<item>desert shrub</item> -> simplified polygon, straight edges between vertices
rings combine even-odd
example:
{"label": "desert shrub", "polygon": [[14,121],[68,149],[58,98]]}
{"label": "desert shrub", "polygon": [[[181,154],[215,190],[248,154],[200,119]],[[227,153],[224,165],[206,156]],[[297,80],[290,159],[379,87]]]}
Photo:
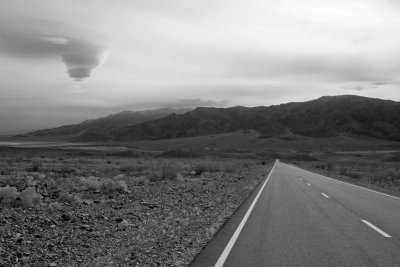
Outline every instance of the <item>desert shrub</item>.
{"label": "desert shrub", "polygon": [[120,172],[119,168],[118,168],[114,166],[110,166],[104,165],[106,166],[101,166],[98,168],[104,175],[109,176],[113,176],[119,174]]}
{"label": "desert shrub", "polygon": [[73,205],[81,203],[81,200],[79,196],[72,194],[70,194],[66,192],[62,192],[59,197],[58,200],[59,202],[64,203],[65,203]]}
{"label": "desert shrub", "polygon": [[43,166],[42,162],[35,160],[36,161],[32,161],[31,164],[30,169],[31,171],[36,172],[40,171],[40,170]]}
{"label": "desert shrub", "polygon": [[348,172],[346,175],[351,178],[353,179],[357,179],[357,180],[362,178],[362,175],[358,173],[354,172]]}
{"label": "desert shrub", "polygon": [[386,182],[384,183],[393,182],[396,184],[400,182],[400,172],[399,170],[389,169],[387,170],[381,174],[378,174],[372,177],[371,181],[373,183]]}
{"label": "desert shrub", "polygon": [[6,161],[8,165],[9,166],[13,166],[15,161],[15,159],[13,158],[8,158]]}
{"label": "desert shrub", "polygon": [[148,183],[150,181],[146,178],[148,177],[142,176],[138,177],[134,177],[131,179],[131,183],[135,185],[144,185]]}
{"label": "desert shrub", "polygon": [[172,180],[176,179],[177,175],[181,171],[182,167],[181,165],[174,161],[153,161],[148,165],[147,172],[147,176],[150,181]]}
{"label": "desert shrub", "polygon": [[71,174],[75,172],[75,169],[72,167],[68,165],[64,164],[58,169],[54,171],[57,172],[61,174]]}
{"label": "desert shrub", "polygon": [[54,203],[50,203],[48,207],[49,210],[52,211],[61,211],[63,209],[63,205],[61,203],[57,202],[52,202]]}
{"label": "desert shrub", "polygon": [[[84,191],[85,190],[92,191],[90,190],[96,191],[100,190],[107,193],[118,192],[129,192],[128,188],[125,181],[123,180],[115,180],[109,179],[102,181],[100,181],[97,177],[91,176],[87,178],[83,178],[85,177],[80,178],[80,182],[83,186]],[[116,179],[120,179],[118,177],[117,175]]]}
{"label": "desert shrub", "polygon": [[23,206],[30,207],[34,206],[39,203],[40,203],[41,199],[41,195],[37,193],[34,187],[29,187],[27,188],[21,192],[19,197],[21,200]]}
{"label": "desert shrub", "polygon": [[4,186],[6,187],[0,187],[0,202],[3,204],[11,204],[15,201],[18,196],[19,198],[19,193],[16,187]]}
{"label": "desert shrub", "polygon": [[221,169],[221,164],[218,162],[213,161],[209,160],[199,160],[201,161],[197,161],[194,165],[194,171],[196,175],[199,175],[204,172],[219,172],[222,168]]}
{"label": "desert shrub", "polygon": [[349,175],[348,174],[348,172],[346,168],[345,167],[341,167],[339,171],[339,174],[345,176]]}
{"label": "desert shrub", "polygon": [[333,170],[333,163],[332,162],[328,162],[326,166],[326,168],[328,171]]}
{"label": "desert shrub", "polygon": [[12,173],[12,168],[5,167],[1,167],[0,170],[0,175],[11,175]]}
{"label": "desert shrub", "polygon": [[34,187],[29,187],[22,191],[23,192],[18,192],[17,188],[15,187],[5,186],[7,187],[1,187],[0,190],[0,201],[2,204],[16,206],[22,205],[24,207],[30,207],[34,206],[39,203],[40,203],[41,199],[41,195],[37,193]]}
{"label": "desert shrub", "polygon": [[238,163],[232,162],[226,162],[222,164],[222,168],[224,172],[229,173],[234,173],[237,169],[239,165]]}
{"label": "desert shrub", "polygon": [[80,182],[83,186],[83,189],[86,190],[99,190],[101,186],[101,184],[98,178],[93,176],[91,176],[87,178],[83,177],[80,178]]}
{"label": "desert shrub", "polygon": [[139,172],[143,171],[145,167],[144,165],[139,162],[132,162],[128,164],[124,164],[119,167],[120,171],[124,173]]}
{"label": "desert shrub", "polygon": [[110,180],[112,179],[107,179],[101,183],[101,187],[102,191],[109,193],[118,192],[120,193],[125,192],[129,192],[126,182],[122,180],[118,181]]}
{"label": "desert shrub", "polygon": [[27,176],[26,178],[25,176],[25,181],[28,186],[35,186],[37,183],[37,181],[35,181],[33,176]]}

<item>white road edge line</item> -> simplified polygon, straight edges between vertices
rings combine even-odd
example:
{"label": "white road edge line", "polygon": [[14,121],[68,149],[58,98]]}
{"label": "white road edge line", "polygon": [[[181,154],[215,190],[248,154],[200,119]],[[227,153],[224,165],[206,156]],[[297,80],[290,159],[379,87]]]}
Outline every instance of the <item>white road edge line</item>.
{"label": "white road edge line", "polygon": [[376,193],[382,195],[396,199],[400,200],[400,198],[398,197],[383,193],[373,190],[363,187],[359,186],[349,183],[345,182],[329,177],[316,173],[309,171],[298,167],[294,167],[307,172],[316,175],[326,178],[330,179],[337,182],[349,185],[362,189]]}
{"label": "white road edge line", "polygon": [[321,193],[324,197],[329,198],[331,198],[329,196],[323,193]]}
{"label": "white road edge line", "polygon": [[379,233],[383,236],[387,238],[391,238],[391,236],[380,229],[371,223],[365,220],[360,220],[364,223]]}
{"label": "white road edge line", "polygon": [[306,184],[309,186],[311,186],[311,184],[309,183]]}
{"label": "white road edge line", "polygon": [[227,258],[237,239],[244,226],[254,207],[258,199],[261,194],[271,175],[273,171],[276,164],[276,162],[275,162],[266,180],[259,191],[249,208],[246,213],[239,225],[232,236],[230,240],[221,254],[218,260],[214,266],[215,267],[222,267],[224,264]]}

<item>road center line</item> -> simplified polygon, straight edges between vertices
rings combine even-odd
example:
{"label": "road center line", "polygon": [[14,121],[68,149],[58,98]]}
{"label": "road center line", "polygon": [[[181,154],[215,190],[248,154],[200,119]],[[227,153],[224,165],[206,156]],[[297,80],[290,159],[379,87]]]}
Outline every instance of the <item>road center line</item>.
{"label": "road center line", "polygon": [[360,220],[364,223],[379,233],[383,236],[387,238],[391,238],[391,236],[380,229],[371,223],[365,220]]}
{"label": "road center line", "polygon": [[373,190],[360,186],[359,186],[336,179],[323,175],[306,170],[292,165],[290,165],[305,172],[315,175],[332,180],[336,182],[345,184],[361,189],[372,192],[382,195],[392,198],[400,200],[400,197],[398,197]]}
{"label": "road center line", "polygon": [[273,171],[276,164],[276,162],[275,162],[266,180],[259,191],[249,208],[246,213],[242,220],[229,241],[224,250],[220,256],[214,267],[222,267],[224,264],[227,258],[237,239],[244,226],[254,207],[258,199],[261,194],[271,175]]}
{"label": "road center line", "polygon": [[329,196],[323,193],[321,193],[324,197],[329,198],[331,198]]}
{"label": "road center line", "polygon": [[311,184],[309,183],[306,184],[309,186],[311,186]]}

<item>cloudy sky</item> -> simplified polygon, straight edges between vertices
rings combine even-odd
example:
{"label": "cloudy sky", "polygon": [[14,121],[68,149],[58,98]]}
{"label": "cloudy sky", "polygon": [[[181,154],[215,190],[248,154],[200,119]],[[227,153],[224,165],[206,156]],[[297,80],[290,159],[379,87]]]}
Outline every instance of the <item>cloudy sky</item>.
{"label": "cloudy sky", "polygon": [[49,0],[1,0],[0,21],[0,131],[6,131],[57,126],[124,110],[139,110],[164,107],[211,106],[227,107],[236,105],[256,106],[314,99],[323,95],[354,94],[400,101],[400,2],[396,0],[227,0]]}

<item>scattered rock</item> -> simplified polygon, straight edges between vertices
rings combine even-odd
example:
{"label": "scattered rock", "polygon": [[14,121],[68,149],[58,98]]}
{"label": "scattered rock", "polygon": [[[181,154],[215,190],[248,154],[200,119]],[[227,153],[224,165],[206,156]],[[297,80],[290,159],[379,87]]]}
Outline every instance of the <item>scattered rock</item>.
{"label": "scattered rock", "polygon": [[130,225],[128,221],[124,220],[120,222],[120,225],[126,227]]}

